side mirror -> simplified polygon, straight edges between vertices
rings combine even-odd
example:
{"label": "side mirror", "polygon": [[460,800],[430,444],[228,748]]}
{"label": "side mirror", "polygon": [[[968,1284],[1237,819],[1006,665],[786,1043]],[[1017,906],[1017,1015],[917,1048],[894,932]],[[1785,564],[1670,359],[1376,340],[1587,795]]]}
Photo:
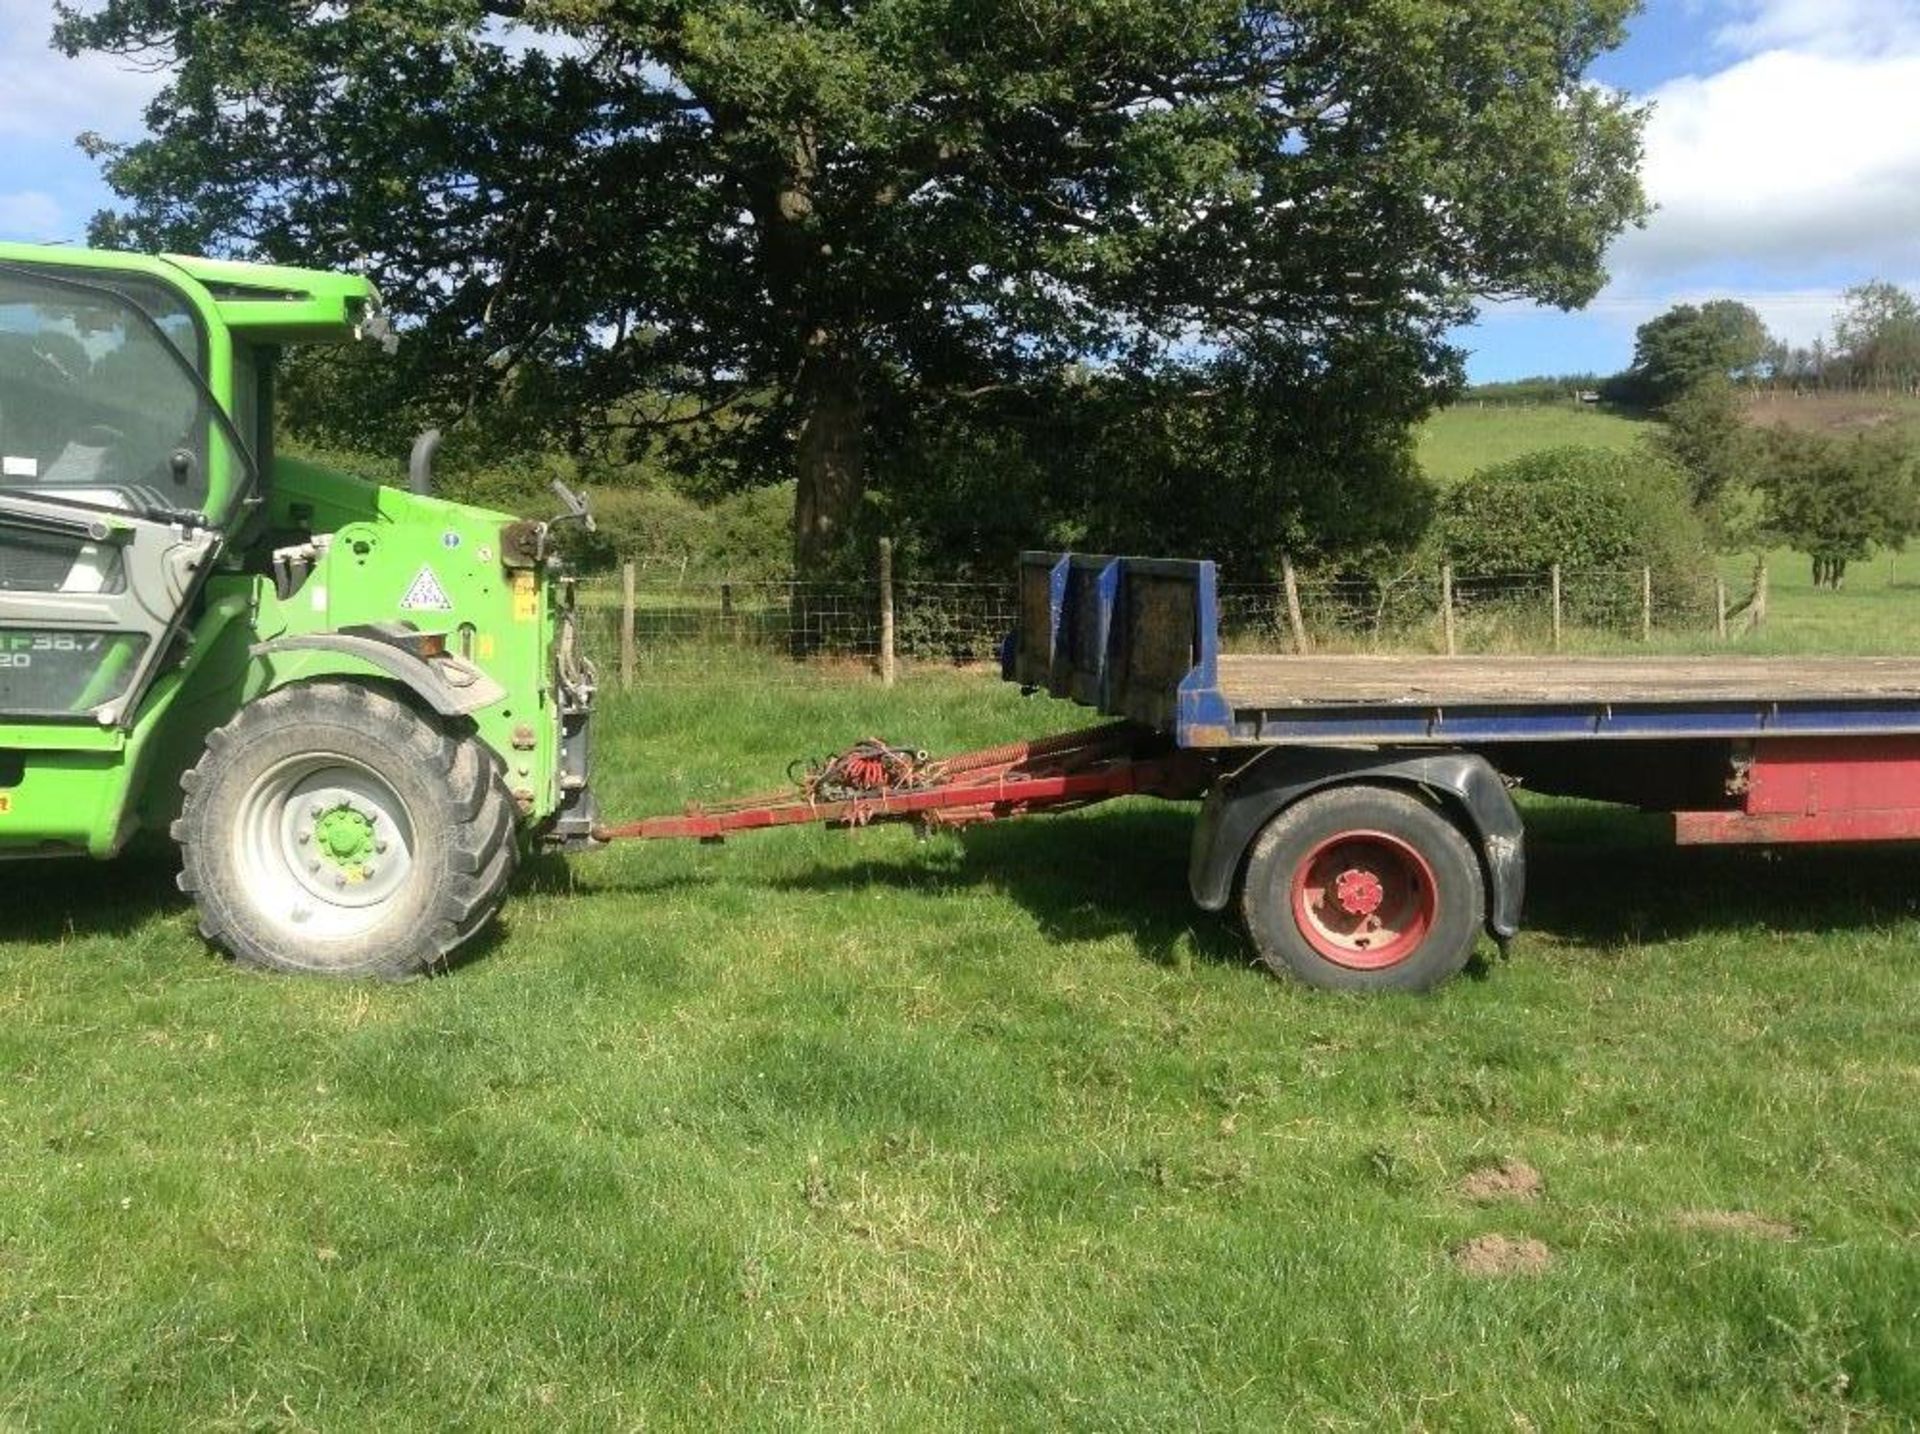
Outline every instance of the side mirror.
{"label": "side mirror", "polygon": [[409,459],[409,491],[417,495],[430,496],[433,490],[432,475],[433,464],[442,442],[441,432],[435,428],[426,430],[416,438]]}
{"label": "side mirror", "polygon": [[555,479],[550,486],[564,506],[564,511],[549,523],[550,528],[557,527],[563,523],[576,521],[581,523],[587,533],[597,532],[597,524],[590,511],[586,500],[561,480]]}

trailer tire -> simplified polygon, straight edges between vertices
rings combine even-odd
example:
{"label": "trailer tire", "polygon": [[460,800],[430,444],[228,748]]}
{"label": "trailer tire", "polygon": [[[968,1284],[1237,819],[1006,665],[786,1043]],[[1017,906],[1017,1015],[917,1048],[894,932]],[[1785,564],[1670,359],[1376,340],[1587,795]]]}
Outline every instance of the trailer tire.
{"label": "trailer tire", "polygon": [[201,761],[181,779],[187,798],[172,831],[183,852],[179,887],[197,900],[203,936],[245,965],[346,978],[406,979],[432,970],[481,929],[498,909],[518,863],[515,807],[493,755],[477,738],[366,683],[325,681],[288,686],[249,704],[209,737]]}
{"label": "trailer tire", "polygon": [[1260,959],[1271,971],[1326,989],[1427,991],[1456,974],[1471,957],[1484,917],[1484,885],[1479,862],[1465,836],[1446,815],[1410,792],[1378,785],[1353,785],[1318,791],[1282,810],[1262,829],[1249,854],[1242,891],[1242,912]]}

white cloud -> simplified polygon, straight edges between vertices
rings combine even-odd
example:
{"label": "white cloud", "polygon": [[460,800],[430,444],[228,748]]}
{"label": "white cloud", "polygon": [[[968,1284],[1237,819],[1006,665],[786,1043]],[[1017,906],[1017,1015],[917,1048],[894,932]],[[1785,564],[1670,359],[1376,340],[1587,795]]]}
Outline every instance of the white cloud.
{"label": "white cloud", "polygon": [[46,242],[64,237],[66,217],[62,207],[52,196],[36,189],[10,193],[0,193],[0,239],[28,242]]}
{"label": "white cloud", "polygon": [[9,159],[21,144],[69,146],[80,132],[93,129],[112,139],[133,139],[143,131],[142,110],[164,82],[164,76],[144,72],[116,58],[89,53],[71,61],[51,47],[52,7],[44,0],[0,0],[0,184],[6,181]]}
{"label": "white cloud", "polygon": [[1713,35],[1717,44],[1738,54],[1754,54],[1776,49],[1851,57],[1911,53],[1920,48],[1920,0],[1720,0],[1715,9],[1727,15]]}
{"label": "white cloud", "polygon": [[1920,47],[1914,53],[1856,58],[1775,50],[1746,59],[1716,74],[1670,81],[1651,96],[1656,107],[1648,129],[1644,181],[1658,209],[1645,230],[1622,237],[1609,259],[1620,283],[1635,289],[1703,266],[1732,264],[1792,281],[1814,271],[1920,269]]}

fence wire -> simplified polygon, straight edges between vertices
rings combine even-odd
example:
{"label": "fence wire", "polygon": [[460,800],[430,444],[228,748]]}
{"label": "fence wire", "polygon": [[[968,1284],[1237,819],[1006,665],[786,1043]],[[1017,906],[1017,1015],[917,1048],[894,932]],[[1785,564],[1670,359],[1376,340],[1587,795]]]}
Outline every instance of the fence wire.
{"label": "fence wire", "polygon": [[[1231,651],[1295,651],[1304,642],[1317,652],[1436,652],[1452,651],[1523,653],[1607,648],[1644,637],[1713,635],[1728,597],[1712,581],[1673,583],[1640,568],[1564,570],[1558,577],[1558,621],[1552,572],[1445,575],[1425,568],[1387,577],[1301,580],[1290,597],[1284,583],[1226,584],[1219,591],[1223,644]],[[636,684],[697,683],[711,679],[718,663],[751,662],[760,681],[841,679],[880,667],[886,595],[879,580],[840,583],[742,580],[689,575],[678,559],[635,560],[631,607],[619,572],[582,579],[577,597],[581,640],[606,681],[617,681],[627,652]],[[891,586],[893,652],[902,668],[992,666],[1018,620],[1017,585],[1007,582],[901,581]]]}

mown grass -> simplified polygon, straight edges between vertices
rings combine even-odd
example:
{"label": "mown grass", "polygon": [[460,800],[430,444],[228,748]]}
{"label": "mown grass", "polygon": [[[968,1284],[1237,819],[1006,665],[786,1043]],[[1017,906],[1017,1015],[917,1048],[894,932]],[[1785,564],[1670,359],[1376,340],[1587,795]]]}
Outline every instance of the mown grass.
{"label": "mown grass", "polygon": [[[1908,853],[1673,853],[1646,819],[1576,805],[1535,805],[1529,935],[1432,999],[1336,1000],[1256,974],[1231,923],[1194,911],[1183,892],[1188,812],[1133,803],[918,844],[906,831],[794,832],[710,847],[659,844],[534,865],[484,949],[450,977],[403,988],[342,987],[238,973],[203,950],[162,860],[24,868],[0,955],[0,1425],[23,1427],[1286,1427],[1899,1426],[1920,1413],[1916,882]],[[889,694],[865,679],[799,682],[776,664],[607,702],[599,780],[610,812],[630,814],[767,784],[791,759],[873,731],[946,750],[1073,722],[1079,714],[972,675],[918,674]],[[1552,1254],[1543,1274],[1470,1277],[1451,1255],[1485,1232],[1539,1239]],[[1475,1203],[1456,1190],[1463,1175],[1505,1156],[1543,1173],[1540,1199]],[[1724,1230],[1701,1218],[1739,1214],[1778,1223]]]}
{"label": "mown grass", "polygon": [[1429,476],[1443,483],[1457,481],[1482,468],[1544,449],[1571,446],[1630,448],[1649,431],[1649,423],[1608,411],[1567,404],[1489,405],[1468,402],[1440,411],[1422,424],[1417,434],[1417,459]]}

